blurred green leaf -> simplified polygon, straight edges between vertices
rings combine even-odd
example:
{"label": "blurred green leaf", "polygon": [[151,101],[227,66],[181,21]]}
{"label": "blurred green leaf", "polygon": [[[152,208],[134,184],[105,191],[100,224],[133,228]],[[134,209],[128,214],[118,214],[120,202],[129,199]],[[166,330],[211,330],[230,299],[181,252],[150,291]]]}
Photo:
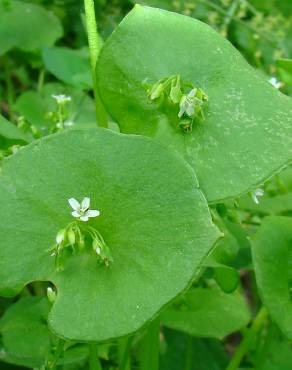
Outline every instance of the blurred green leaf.
{"label": "blurred green leaf", "polygon": [[191,370],[221,370],[225,369],[228,363],[228,358],[221,343],[214,339],[207,339],[193,338],[181,332],[166,328],[163,329],[164,338],[164,342],[162,343],[164,348],[161,352],[160,361],[160,370],[180,370],[184,369]]}
{"label": "blurred green leaf", "polygon": [[49,304],[47,298],[35,297],[26,297],[20,299],[18,302],[9,307],[0,321],[0,330],[4,347],[1,353],[1,359],[19,365],[34,367],[38,367],[44,364],[50,350],[50,341],[51,335],[46,323],[49,310]]}
{"label": "blurred green leaf", "polygon": [[211,337],[221,339],[233,332],[237,331],[247,325],[250,320],[250,313],[244,298],[238,291],[231,294],[223,293],[218,287],[214,286],[210,288],[193,288],[189,290],[183,298],[181,305],[167,309],[162,314],[162,322],[168,327],[185,332],[191,335],[201,337]]}
{"label": "blurred green leaf", "polygon": [[257,233],[252,240],[252,252],[257,284],[264,304],[267,308],[271,316],[281,329],[286,336],[291,340],[292,338],[292,313],[291,290],[290,284],[292,277],[292,263],[291,259],[292,255],[292,219],[287,217],[275,216],[271,216],[265,218]]}
{"label": "blurred green leaf", "polygon": [[67,48],[61,47],[55,47],[51,48],[43,48],[42,55],[46,69],[51,73],[57,78],[62,81],[68,84],[79,88],[90,89],[92,88],[92,80],[90,66],[88,49],[86,48],[75,50]]}
{"label": "blurred green leaf", "polygon": [[46,46],[51,46],[61,37],[63,33],[61,24],[57,17],[52,13],[46,10],[45,8],[35,4],[24,3],[23,1],[12,0],[7,3],[3,1],[0,2],[0,55],[13,48],[18,48],[23,50],[30,51]]}
{"label": "blurred green leaf", "polygon": [[28,135],[24,134],[18,127],[7,120],[2,116],[0,114],[0,148],[2,149],[6,149],[12,145],[17,144],[26,144],[31,141],[32,141],[32,138]]}

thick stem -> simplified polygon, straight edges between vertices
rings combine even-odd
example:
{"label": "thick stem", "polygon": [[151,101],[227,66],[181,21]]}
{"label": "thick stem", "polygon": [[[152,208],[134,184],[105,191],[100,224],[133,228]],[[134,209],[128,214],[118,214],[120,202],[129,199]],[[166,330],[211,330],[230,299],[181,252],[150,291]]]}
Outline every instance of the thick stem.
{"label": "thick stem", "polygon": [[96,113],[96,117],[98,125],[102,127],[108,127],[108,119],[107,114],[104,108],[99,95],[97,87],[96,71],[95,70],[98,57],[101,47],[101,39],[97,32],[97,27],[95,13],[94,4],[94,0],[84,0],[85,12],[87,29],[90,58],[92,75],[94,95],[95,99]]}
{"label": "thick stem", "polygon": [[89,346],[90,350],[89,357],[89,370],[102,370],[102,367],[99,360],[98,353],[98,347],[96,343],[91,343]]}
{"label": "thick stem", "polygon": [[262,307],[253,322],[252,325],[245,335],[237,349],[229,364],[226,369],[227,370],[237,370],[242,360],[247,353],[250,349],[252,345],[253,341],[257,334],[260,330],[265,322],[267,318],[268,314],[265,308],[263,307]]}
{"label": "thick stem", "polygon": [[128,338],[120,340],[118,344],[119,360],[119,370],[130,370],[131,366],[130,361],[130,352],[133,339],[133,337],[128,337]]}
{"label": "thick stem", "polygon": [[140,366],[139,370],[159,370],[159,355],[160,341],[159,337],[160,333],[160,320],[156,320],[150,324],[146,333],[144,337],[141,342],[140,359]]}

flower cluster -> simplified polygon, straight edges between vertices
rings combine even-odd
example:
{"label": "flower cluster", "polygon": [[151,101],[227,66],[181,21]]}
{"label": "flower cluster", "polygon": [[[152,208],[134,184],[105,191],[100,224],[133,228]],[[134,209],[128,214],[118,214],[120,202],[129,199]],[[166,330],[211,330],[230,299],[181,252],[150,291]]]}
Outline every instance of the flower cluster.
{"label": "flower cluster", "polygon": [[67,105],[72,101],[71,97],[63,94],[57,95],[52,94],[52,98],[56,101],[57,107],[56,111],[51,111],[46,113],[46,118],[52,121],[54,125],[53,126],[51,130],[51,132],[56,132],[61,131],[70,126],[74,125],[74,120],[73,122],[72,117],[69,117],[69,114]]}
{"label": "flower cluster", "polygon": [[90,218],[98,217],[100,215],[100,211],[90,209],[90,198],[85,197],[80,204],[75,198],[68,199],[68,201],[73,210],[71,213],[74,218],[78,219],[70,223],[67,227],[60,230],[59,231],[56,236],[55,243],[49,250],[51,256],[55,257],[55,262],[58,270],[62,268],[65,260],[68,255],[83,251],[89,244],[98,258],[99,262],[108,266],[113,260],[109,249],[101,235],[95,228],[89,225],[85,224]]}
{"label": "flower cluster", "polygon": [[146,79],[143,83],[143,85],[146,90],[149,100],[161,104],[165,102],[169,104],[178,106],[178,113],[177,115],[180,120],[178,126],[182,128],[184,132],[192,132],[193,126],[196,120],[205,120],[204,109],[208,100],[208,96],[203,91],[203,90],[194,86],[190,83],[181,79],[180,75],[174,75],[174,76],[163,78],[153,84],[149,84]]}

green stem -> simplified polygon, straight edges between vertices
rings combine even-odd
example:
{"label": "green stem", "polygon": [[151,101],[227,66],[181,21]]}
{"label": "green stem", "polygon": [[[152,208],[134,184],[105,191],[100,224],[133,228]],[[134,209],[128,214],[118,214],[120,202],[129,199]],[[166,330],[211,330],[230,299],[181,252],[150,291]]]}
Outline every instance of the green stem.
{"label": "green stem", "polygon": [[268,315],[267,310],[263,307],[262,307],[253,322],[250,328],[246,333],[230,362],[226,369],[227,370],[237,370],[242,360],[247,353],[250,349],[253,343],[253,341],[257,334],[259,332],[266,320]]}
{"label": "green stem", "polygon": [[57,346],[56,350],[52,359],[49,363],[47,367],[48,369],[52,370],[56,368],[56,365],[58,360],[61,356],[63,352],[65,341],[61,339],[58,339]]}
{"label": "green stem", "polygon": [[226,14],[224,18],[224,22],[223,23],[226,28],[226,32],[228,29],[228,27],[231,21],[235,16],[235,14],[238,8],[239,3],[238,0],[233,0],[233,1]]}
{"label": "green stem", "polygon": [[128,337],[128,338],[120,340],[119,345],[118,343],[119,359],[119,370],[130,370],[131,365],[130,364],[130,352],[133,339],[133,337]]}
{"label": "green stem", "polygon": [[97,32],[97,27],[95,13],[94,4],[94,0],[84,0],[85,12],[87,29],[90,58],[92,75],[94,95],[95,99],[96,113],[96,117],[98,125],[102,127],[108,127],[108,119],[107,114],[104,108],[99,95],[97,85],[96,71],[95,70],[98,57],[101,47],[101,39]]}
{"label": "green stem", "polygon": [[38,83],[37,88],[38,93],[42,93],[44,83],[45,75],[45,70],[46,69],[42,68],[39,73],[38,79]]}
{"label": "green stem", "polygon": [[189,334],[187,337],[187,344],[185,360],[185,365],[184,370],[191,370],[192,368],[192,338]]}
{"label": "green stem", "polygon": [[159,355],[160,341],[159,337],[160,331],[160,320],[156,320],[150,324],[146,333],[144,337],[141,341],[140,360],[140,370],[159,370]]}
{"label": "green stem", "polygon": [[102,367],[99,360],[98,353],[98,347],[96,343],[91,343],[89,346],[90,351],[89,354],[89,370],[102,370]]}
{"label": "green stem", "polygon": [[4,63],[5,79],[7,95],[8,115],[9,119],[11,120],[13,117],[13,109],[14,93],[14,89],[11,77],[11,73],[10,62],[8,58],[6,57],[3,58]]}

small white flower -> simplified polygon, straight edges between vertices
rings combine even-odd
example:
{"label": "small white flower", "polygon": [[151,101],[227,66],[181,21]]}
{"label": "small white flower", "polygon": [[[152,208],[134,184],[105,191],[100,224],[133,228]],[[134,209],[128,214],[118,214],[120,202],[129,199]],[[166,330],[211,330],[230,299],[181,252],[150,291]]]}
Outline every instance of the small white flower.
{"label": "small white flower", "polygon": [[90,198],[86,197],[82,200],[81,204],[74,198],[72,198],[68,199],[68,201],[73,210],[73,212],[71,213],[73,217],[79,218],[80,220],[85,222],[89,220],[88,219],[92,217],[96,217],[100,215],[100,212],[97,210],[90,210]]}
{"label": "small white flower", "polygon": [[189,117],[192,117],[194,115],[195,111],[194,102],[195,104],[195,96],[197,89],[195,88],[188,93],[188,95],[183,95],[180,101],[180,110],[178,116],[180,118],[182,117],[185,112]]}
{"label": "small white flower", "polygon": [[52,287],[48,287],[47,290],[47,296],[50,302],[53,303],[55,302],[56,298],[56,293],[53,289]]}
{"label": "small white flower", "polygon": [[252,194],[252,198],[254,202],[258,205],[259,204],[259,200],[258,197],[262,197],[264,194],[264,190],[263,190],[259,188],[255,190]]}
{"label": "small white flower", "polygon": [[65,120],[64,125],[66,127],[70,127],[74,125],[75,124],[74,121],[70,120]]}
{"label": "small white flower", "polygon": [[69,96],[63,95],[65,94],[61,94],[59,95],[52,95],[52,98],[54,98],[58,104],[65,104],[71,101],[71,97]]}
{"label": "small white flower", "polygon": [[95,250],[95,251],[99,256],[101,252],[101,248],[100,247],[96,247]]}
{"label": "small white flower", "polygon": [[269,83],[277,89],[280,89],[282,85],[283,84],[279,81],[278,81],[276,77],[272,77],[269,79]]}

